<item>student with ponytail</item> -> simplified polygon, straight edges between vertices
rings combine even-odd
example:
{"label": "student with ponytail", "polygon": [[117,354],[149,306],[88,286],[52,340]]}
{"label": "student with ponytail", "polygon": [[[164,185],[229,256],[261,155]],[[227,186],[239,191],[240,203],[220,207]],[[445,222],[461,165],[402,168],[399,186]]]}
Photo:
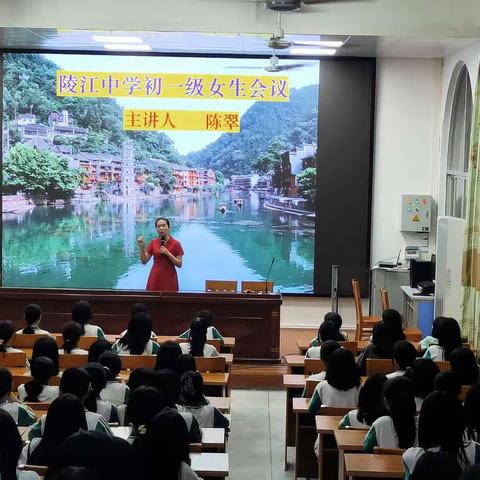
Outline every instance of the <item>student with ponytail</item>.
{"label": "student with ponytail", "polygon": [[398,370],[394,372],[387,374],[387,379],[391,379],[400,376],[404,375],[411,370],[415,361],[417,354],[416,350],[414,346],[411,342],[404,340],[399,340],[394,344],[393,353],[393,360],[398,368]]}
{"label": "student with ponytail", "polygon": [[119,374],[122,366],[120,356],[113,352],[109,351],[103,353],[100,357],[98,362],[104,367],[107,378],[107,382],[105,388],[101,391],[100,396],[102,400],[105,400],[110,402],[117,407],[126,403],[127,405],[130,394],[130,389],[122,380],[121,382],[116,379]]}
{"label": "student with ponytail", "polygon": [[54,364],[54,371],[53,375],[59,375],[59,354],[57,342],[54,338],[46,336],[47,337],[41,337],[35,341],[32,352],[32,361],[39,357],[47,357],[51,359]]}
{"label": "student with ponytail", "polygon": [[18,387],[18,399],[25,402],[41,402],[50,403],[59,396],[59,387],[49,385],[50,379],[54,376],[55,366],[52,360],[47,357],[37,357],[31,361],[30,365],[32,380]]}
{"label": "student with ponytail", "polygon": [[81,325],[82,329],[82,336],[93,336],[101,339],[105,338],[102,328],[96,325],[91,324],[90,322],[93,317],[93,315],[90,303],[84,300],[76,302],[72,309],[72,321]]}
{"label": "student with ponytail", "polygon": [[22,350],[16,349],[11,346],[11,341],[15,333],[15,328],[13,322],[9,320],[0,321],[0,353],[13,353],[22,352]]}
{"label": "student with ponytail", "polygon": [[82,334],[82,327],[80,324],[73,322],[68,322],[64,327],[62,331],[62,335],[64,340],[64,343],[61,349],[59,349],[59,354],[84,354],[88,355],[88,351],[77,347],[78,342]]}
{"label": "student with ponytail", "polygon": [[90,388],[87,396],[84,402],[84,406],[91,412],[98,413],[109,423],[113,423],[118,422],[118,416],[116,407],[111,402],[101,399],[100,394],[106,386],[107,382],[106,372],[103,366],[98,363],[88,363],[85,367],[90,379]]}
{"label": "student with ponytail", "polygon": [[218,357],[218,352],[215,347],[207,343],[207,326],[201,318],[195,318],[190,325],[190,332],[189,343],[179,343],[183,354],[190,354],[195,357]]}
{"label": "student with ponytail", "polygon": [[436,333],[438,340],[438,345],[432,345],[428,347],[423,357],[435,361],[449,361],[451,353],[457,348],[462,346],[462,343],[460,327],[458,323],[454,318],[448,317],[444,317],[440,324],[438,325]]}
{"label": "student with ponytail", "polygon": [[47,335],[50,333],[47,331],[39,328],[40,320],[41,322],[42,310],[38,305],[34,304],[30,304],[25,307],[24,312],[24,318],[27,325],[24,329],[19,330],[15,333],[20,334],[28,334]]}
{"label": "student with ponytail", "polygon": [[156,355],[160,347],[155,341],[151,340],[151,323],[150,316],[146,313],[142,312],[138,312],[131,317],[126,333],[113,345],[112,350],[113,351],[119,354],[125,355],[129,354],[134,355]]}

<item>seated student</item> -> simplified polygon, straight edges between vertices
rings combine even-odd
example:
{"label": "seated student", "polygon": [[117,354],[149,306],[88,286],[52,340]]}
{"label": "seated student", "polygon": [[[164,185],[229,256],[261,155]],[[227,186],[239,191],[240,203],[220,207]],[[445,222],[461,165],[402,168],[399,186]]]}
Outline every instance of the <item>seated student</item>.
{"label": "seated student", "polygon": [[16,332],[18,334],[49,334],[49,332],[45,330],[40,329],[39,326],[41,320],[42,310],[38,305],[34,304],[30,304],[25,307],[24,312],[24,318],[27,325],[24,329],[21,329]]}
{"label": "seated student", "polygon": [[460,379],[461,385],[471,385],[476,384],[479,380],[479,367],[475,355],[471,349],[462,346],[455,349],[450,356],[450,362],[452,371],[456,373]]}
{"label": "seated student", "polygon": [[[132,308],[130,318],[131,318],[137,313],[144,313],[147,315],[149,315],[147,306],[145,304],[141,303],[135,303]],[[157,341],[157,337],[156,333],[152,330],[150,339],[156,342]],[[124,336],[127,332],[127,330],[125,330],[120,333],[120,337]]]}
{"label": "seated student", "polygon": [[386,382],[383,393],[384,397],[384,404],[387,414],[375,420],[366,435],[364,441],[364,451],[367,453],[373,453],[374,447],[378,446],[381,448],[400,448],[404,449],[412,447],[416,444],[416,409],[412,385],[410,381],[403,376],[394,378]]}
{"label": "seated student", "polygon": [[31,361],[31,365],[30,367],[32,379],[25,384],[21,384],[18,388],[18,399],[24,402],[41,402],[50,403],[59,396],[59,386],[49,385],[50,379],[54,376],[55,366],[52,360],[47,357],[38,357]]}
{"label": "seated student", "polygon": [[479,442],[480,438],[480,384],[477,383],[470,388],[465,398],[464,407],[466,426],[466,439]]}
{"label": "seated student", "polygon": [[[214,317],[211,311],[205,310],[201,310],[196,313],[195,317],[203,320],[203,321],[207,327],[207,340],[217,339],[223,342],[223,337],[218,330],[213,324]],[[187,330],[176,338],[183,339],[189,339],[190,333],[190,329]]]}
{"label": "seated student", "polygon": [[131,448],[129,478],[148,479],[160,478],[158,469],[161,464],[162,478],[180,480],[201,480],[190,467],[189,446],[189,438],[185,423],[177,412],[168,409],[164,410],[151,419],[147,426],[145,434],[136,439]]}
{"label": "seated student", "polygon": [[412,480],[451,480],[458,479],[461,472],[461,469],[454,456],[440,451],[434,452],[429,451],[422,455],[416,464],[415,469],[410,478]]}
{"label": "seated student", "polygon": [[117,407],[128,402],[130,391],[129,387],[124,383],[117,380],[117,376],[119,375],[121,368],[121,359],[119,355],[113,352],[107,351],[102,354],[99,359],[99,363],[106,368],[107,383],[104,389],[100,393],[101,399],[108,401]]}
{"label": "seated student", "polygon": [[207,328],[204,322],[200,319],[196,318],[192,322],[190,326],[190,332],[189,343],[180,343],[182,353],[200,357],[218,357],[218,352],[215,347],[207,343]]}
{"label": "seated student", "polygon": [[394,372],[387,374],[387,378],[390,379],[394,378],[398,376],[403,376],[407,371],[411,370],[417,354],[416,350],[414,346],[411,342],[405,340],[401,340],[394,343],[393,354],[393,358],[394,362],[398,368],[398,370]]}
{"label": "seated student", "polygon": [[450,356],[454,349],[462,346],[462,341],[460,327],[458,323],[455,319],[446,316],[439,325],[437,330],[438,340],[438,345],[432,345],[428,347],[423,357],[435,361],[450,361]]}
{"label": "seated student", "polygon": [[93,316],[90,303],[82,300],[75,303],[72,309],[72,321],[77,323],[81,325],[83,330],[82,336],[91,336],[99,338],[105,338],[105,335],[101,327],[91,324],[90,322]]}
{"label": "seated student", "polygon": [[426,350],[429,346],[434,345],[438,345],[438,330],[442,322],[446,317],[439,316],[434,319],[432,324],[431,335],[424,337],[420,342],[420,346],[421,350]]}
{"label": "seated student", "polygon": [[23,471],[17,470],[17,467],[22,449],[23,443],[16,424],[11,415],[5,412],[0,409],[0,459],[0,478],[4,480],[37,480],[40,478],[37,473],[29,471]]}
{"label": "seated student", "polygon": [[107,382],[107,376],[104,367],[98,363],[88,363],[85,367],[90,379],[90,387],[88,395],[84,401],[84,406],[91,412],[98,413],[109,423],[114,423],[118,421],[117,409],[111,402],[104,400],[99,396],[106,386]]}
{"label": "seated student", "polygon": [[358,399],[360,388],[360,373],[355,361],[353,354],[348,350],[341,348],[335,351],[329,361],[326,373],[326,380],[319,383],[316,387],[313,395],[309,403],[308,410],[314,414],[318,411],[321,405],[336,407],[356,407],[358,403]]}
{"label": "seated student", "polygon": [[87,430],[87,426],[83,407],[79,400],[74,396],[69,394],[65,394],[53,401],[48,411],[48,415],[46,419],[44,433],[41,438],[35,438],[24,447],[20,459],[20,463],[34,465],[49,465],[58,446],[62,441],[72,434],[80,430]]}
{"label": "seated student", "polygon": [[12,373],[6,368],[0,366],[0,409],[11,415],[15,422],[20,427],[27,427],[34,424],[36,420],[34,412],[29,409],[24,405],[16,400],[11,394],[12,388]]}
{"label": "seated student", "polygon": [[436,376],[434,382],[434,391],[441,391],[458,398],[461,392],[462,388],[459,377],[456,373],[452,372],[439,372]]}
{"label": "seated student", "polygon": [[168,340],[161,345],[157,353],[157,356],[155,368],[157,370],[168,368],[167,369],[175,370],[176,365],[178,356],[182,354],[181,346],[176,342],[172,340]]}
{"label": "seated student", "polygon": [[[310,341],[310,347],[319,347],[322,341],[333,340],[339,342],[348,341],[348,337],[345,333],[340,330],[342,325],[342,317],[338,313],[332,312],[328,312],[324,317],[323,322],[319,326],[317,337]],[[332,330],[331,328],[324,332],[325,339],[323,340],[320,329],[321,325],[327,322],[331,322],[334,324],[334,328]],[[314,356],[309,358],[315,358]]]}
{"label": "seated student", "polygon": [[82,327],[77,323],[73,322],[69,322],[63,327],[62,334],[64,342],[62,348],[58,350],[58,354],[73,354],[78,355],[83,354],[87,355],[88,351],[77,347],[79,340],[82,335]]}
{"label": "seated student", "polygon": [[349,427],[368,429],[376,419],[386,414],[383,398],[383,389],[388,377],[378,373],[367,378],[359,393],[358,408],[351,411],[343,417],[339,425],[340,430]]}
{"label": "seated student", "polygon": [[[67,368],[64,372],[61,378],[60,389],[60,395],[67,393],[71,394],[78,398],[82,405],[88,396],[90,387],[90,376],[84,368]],[[85,416],[88,430],[101,432],[113,437],[113,434],[106,420],[99,414],[85,409]],[[29,432],[29,439],[40,437],[43,435],[47,414],[43,414],[38,420]]]}
{"label": "seated student", "polygon": [[338,342],[344,340],[336,340],[336,338],[340,338],[339,332],[337,328],[333,322],[329,321],[324,321],[319,327],[318,334],[319,346],[313,346],[308,349],[305,355],[305,358],[320,358],[321,345],[325,342],[330,341]]}
{"label": "seated student", "polygon": [[457,461],[461,469],[465,468],[476,463],[480,458],[480,445],[472,440],[464,441],[465,425],[463,408],[460,401],[456,398],[443,392],[433,392],[424,400],[420,413],[418,429],[418,447],[409,448],[403,455],[406,478],[410,478],[415,471],[416,465],[420,458],[428,452],[441,452],[453,456]]}
{"label": "seated student", "polygon": [[129,354],[136,355],[156,355],[160,347],[156,342],[151,340],[151,323],[150,318],[146,313],[139,312],[131,317],[127,331],[120,339],[116,341],[112,348],[114,352],[125,355]]}
{"label": "seated student", "polygon": [[111,351],[113,345],[108,341],[104,339],[100,339],[92,343],[88,351],[88,363],[98,362],[99,358],[104,352]]}
{"label": "seated student", "polygon": [[382,316],[382,323],[388,326],[392,330],[393,334],[393,339],[394,343],[401,340],[407,340],[403,331],[402,318],[400,314],[397,310],[393,309],[388,309],[383,311]]}
{"label": "seated student", "polygon": [[406,377],[412,381],[417,413],[420,411],[423,401],[427,396],[429,394],[434,391],[434,382],[439,370],[438,366],[431,359],[419,358],[414,361],[411,371],[407,372]]}
{"label": "seated student", "polygon": [[205,428],[229,428],[229,421],[217,408],[210,404],[205,404],[204,387],[203,379],[201,373],[190,371],[183,374],[180,380],[180,396],[178,410],[180,413],[185,412],[189,412],[197,418],[200,427]]}
{"label": "seated student", "polygon": [[22,350],[14,348],[10,343],[14,337],[15,331],[14,323],[9,320],[0,321],[0,353],[15,353],[22,352]]}
{"label": "seated student", "polygon": [[32,352],[32,361],[39,357],[47,357],[51,359],[54,365],[54,371],[53,375],[59,375],[59,360],[58,347],[57,343],[55,339],[51,337],[41,337],[35,341]]}
{"label": "seated student", "polygon": [[366,362],[367,358],[391,359],[393,355],[393,347],[398,335],[388,324],[381,322],[373,327],[372,336],[372,341],[360,354],[357,361],[361,374],[366,376]]}

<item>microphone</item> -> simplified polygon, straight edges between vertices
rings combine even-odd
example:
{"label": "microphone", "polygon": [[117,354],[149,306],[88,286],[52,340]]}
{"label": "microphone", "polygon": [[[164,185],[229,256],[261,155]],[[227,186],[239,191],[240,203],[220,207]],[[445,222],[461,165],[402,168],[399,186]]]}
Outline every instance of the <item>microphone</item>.
{"label": "microphone", "polygon": [[165,246],[166,241],[166,237],[165,236],[161,236],[160,238],[160,242],[161,246]]}
{"label": "microphone", "polygon": [[268,281],[273,265],[275,261],[275,257],[273,257],[267,274],[265,282],[265,292],[267,295],[268,291]]}

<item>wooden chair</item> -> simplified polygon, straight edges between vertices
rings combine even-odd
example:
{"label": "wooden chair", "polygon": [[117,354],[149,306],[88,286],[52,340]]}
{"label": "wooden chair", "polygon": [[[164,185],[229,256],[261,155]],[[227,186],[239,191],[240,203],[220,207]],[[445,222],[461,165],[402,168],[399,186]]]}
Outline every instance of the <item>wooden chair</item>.
{"label": "wooden chair", "polygon": [[15,334],[12,343],[15,347],[20,349],[27,348],[33,348],[36,341],[40,338],[51,336],[48,334]]}
{"label": "wooden chair", "polygon": [[222,280],[205,280],[205,292],[237,292],[237,287],[238,281]]}
{"label": "wooden chair", "polygon": [[154,368],[156,361],[156,355],[120,355],[123,370],[133,370],[137,368]]}
{"label": "wooden chair", "polygon": [[390,309],[389,299],[387,290],[383,288],[380,288],[380,292],[381,298],[382,307],[383,311]]}
{"label": "wooden chair", "polygon": [[[93,343],[98,340],[98,337],[94,336],[83,336],[79,339],[77,347],[83,349],[88,350]],[[58,347],[60,348],[63,346],[64,342],[63,336],[60,334],[56,334],[55,336]]]}
{"label": "wooden chair", "polygon": [[402,455],[405,451],[405,449],[397,448],[381,448],[375,445],[373,453],[376,454],[398,455]]}
{"label": "wooden chair", "polygon": [[392,359],[386,359],[366,358],[366,371],[367,377],[377,373],[387,375],[387,374],[395,372],[397,369]]}
{"label": "wooden chair", "polygon": [[46,474],[48,469],[48,467],[46,466],[32,465],[25,464],[27,465],[20,465],[18,466],[19,470],[30,471],[36,472],[42,479]]}
{"label": "wooden chair", "polygon": [[449,361],[437,361],[435,362],[441,372],[450,372],[451,370],[451,365]]}
{"label": "wooden chair", "polygon": [[471,388],[471,386],[469,385],[462,385],[461,393],[460,394],[458,398],[463,403],[465,400],[467,394]]}
{"label": "wooden chair", "polygon": [[46,402],[24,402],[29,408],[36,412],[41,411],[43,412],[48,410],[50,404]]}
{"label": "wooden chair", "polygon": [[307,379],[305,385],[305,390],[306,398],[310,398],[312,397],[316,387],[320,382],[317,380],[313,380]]}
{"label": "wooden chair", "polygon": [[226,364],[225,357],[195,357],[196,368],[198,372],[218,372],[225,373]]}
{"label": "wooden chair", "polygon": [[348,413],[353,409],[356,407],[334,407],[322,405],[319,410],[318,409],[317,415],[338,416],[344,416]]}
{"label": "wooden chair", "polygon": [[0,353],[0,366],[7,367],[26,367],[26,353],[22,351],[23,352],[14,352]]}
{"label": "wooden chair", "polygon": [[273,293],[273,281],[264,282],[266,281],[241,281],[241,293]]}
{"label": "wooden chair", "polygon": [[355,341],[340,341],[342,342],[338,342],[341,347],[352,352],[354,356],[357,356],[358,350],[358,343]]}
{"label": "wooden chair", "polygon": [[85,366],[88,362],[88,354],[59,354],[59,368],[62,369],[77,367],[81,367]]}
{"label": "wooden chair", "polygon": [[354,299],[356,315],[356,323],[355,340],[358,341],[368,338],[371,334],[373,327],[382,319],[378,316],[363,316],[361,300],[360,287],[358,280],[352,278],[352,287]]}
{"label": "wooden chair", "polygon": [[315,374],[320,372],[326,370],[326,367],[322,359],[314,359],[306,358],[304,362],[304,373],[307,375]]}

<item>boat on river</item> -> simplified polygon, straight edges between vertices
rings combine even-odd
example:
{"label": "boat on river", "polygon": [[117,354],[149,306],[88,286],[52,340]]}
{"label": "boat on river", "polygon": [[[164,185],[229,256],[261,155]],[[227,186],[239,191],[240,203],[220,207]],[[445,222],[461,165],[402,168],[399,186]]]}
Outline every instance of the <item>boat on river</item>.
{"label": "boat on river", "polygon": [[315,213],[307,209],[307,202],[304,198],[294,197],[272,196],[263,202],[263,206],[267,209],[280,212],[298,216],[301,216],[309,218],[315,218]]}

